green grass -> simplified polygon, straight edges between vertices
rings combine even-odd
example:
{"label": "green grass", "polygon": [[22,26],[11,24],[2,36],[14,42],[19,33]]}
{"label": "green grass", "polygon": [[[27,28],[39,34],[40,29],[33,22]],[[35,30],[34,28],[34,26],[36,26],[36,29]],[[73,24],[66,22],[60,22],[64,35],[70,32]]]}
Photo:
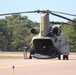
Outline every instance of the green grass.
{"label": "green grass", "polygon": [[23,57],[21,56],[0,56],[0,59],[23,59]]}

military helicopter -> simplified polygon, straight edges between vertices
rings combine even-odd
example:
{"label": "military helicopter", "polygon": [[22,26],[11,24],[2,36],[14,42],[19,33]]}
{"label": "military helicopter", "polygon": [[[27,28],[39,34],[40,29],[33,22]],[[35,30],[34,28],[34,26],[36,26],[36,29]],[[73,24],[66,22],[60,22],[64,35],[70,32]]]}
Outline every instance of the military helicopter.
{"label": "military helicopter", "polygon": [[66,13],[54,11],[46,10],[36,10],[38,11],[34,11],[22,12],[12,13],[0,14],[0,16],[7,15],[23,13],[40,13],[40,29],[39,33],[36,29],[32,28],[34,29],[31,29],[31,33],[34,34],[34,35],[31,41],[31,45],[29,58],[32,59],[32,57],[39,59],[46,58],[44,59],[53,58],[58,58],[60,60],[61,59],[61,55],[63,55],[63,60],[67,59],[65,60],[68,60],[69,56],[69,53],[70,49],[68,44],[67,46],[67,39],[65,34],[63,33],[62,33],[61,29],[61,25],[57,24],[57,25],[50,26],[49,16],[50,14],[64,19],[71,21],[76,23],[76,22],[70,19],[60,15],[56,14],[57,13],[63,14],[67,15],[76,16],[76,15]]}

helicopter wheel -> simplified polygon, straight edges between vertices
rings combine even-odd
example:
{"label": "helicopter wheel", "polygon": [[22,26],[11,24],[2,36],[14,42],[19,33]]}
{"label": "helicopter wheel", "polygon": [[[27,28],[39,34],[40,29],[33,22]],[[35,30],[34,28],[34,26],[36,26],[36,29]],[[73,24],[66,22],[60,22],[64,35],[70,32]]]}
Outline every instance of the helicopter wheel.
{"label": "helicopter wheel", "polygon": [[66,60],[64,59],[68,60],[68,55],[63,55],[63,60]]}
{"label": "helicopter wheel", "polygon": [[32,59],[32,57],[33,56],[29,55],[29,59]]}
{"label": "helicopter wheel", "polygon": [[66,55],[63,55],[63,60],[65,60]]}
{"label": "helicopter wheel", "polygon": [[68,60],[68,55],[66,55],[66,60]]}
{"label": "helicopter wheel", "polygon": [[58,58],[60,61],[61,59],[61,55],[59,53]]}

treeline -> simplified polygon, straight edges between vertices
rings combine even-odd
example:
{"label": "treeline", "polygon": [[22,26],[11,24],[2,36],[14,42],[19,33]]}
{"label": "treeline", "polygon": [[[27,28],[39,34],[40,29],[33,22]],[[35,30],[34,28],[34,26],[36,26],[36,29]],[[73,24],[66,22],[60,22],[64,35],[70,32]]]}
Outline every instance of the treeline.
{"label": "treeline", "polygon": [[29,20],[27,16],[22,16],[19,14],[13,14],[15,15],[7,16],[3,19],[0,19],[0,50],[3,51],[17,51],[22,50],[20,49],[24,46],[27,46],[29,49],[30,41],[32,36],[30,32],[30,29],[35,26],[37,26],[37,23],[30,20]]}
{"label": "treeline", "polygon": [[[15,15],[7,16],[3,19],[0,19],[0,51],[21,51],[24,46],[27,46],[28,50],[30,47],[30,42],[32,38],[32,33],[31,35],[30,30],[34,27],[39,27],[39,24],[35,22],[34,22],[29,19],[28,18],[27,16],[23,16],[19,14],[13,14]],[[75,46],[76,42],[76,28],[75,23],[70,22],[69,21],[67,25],[63,25],[62,27],[62,31],[67,35],[67,42],[70,46],[71,51],[76,51],[75,48],[76,50],[76,44]],[[74,20],[76,20],[75,18]]]}
{"label": "treeline", "polygon": [[75,22],[69,22],[68,20],[67,24],[63,25],[62,27],[62,31],[66,34],[67,38],[67,42],[70,48],[70,51],[75,52],[76,52],[76,22],[76,18],[73,19]]}

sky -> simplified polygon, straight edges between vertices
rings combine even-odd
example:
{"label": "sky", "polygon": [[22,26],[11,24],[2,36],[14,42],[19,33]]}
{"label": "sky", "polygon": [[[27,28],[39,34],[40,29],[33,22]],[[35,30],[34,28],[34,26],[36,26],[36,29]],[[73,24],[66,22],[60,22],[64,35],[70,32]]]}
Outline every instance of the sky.
{"label": "sky", "polygon": [[[30,11],[39,10],[37,9],[42,10],[46,10],[57,11],[69,13],[74,14],[76,14],[76,0],[0,0],[0,14],[6,13],[21,12]],[[40,20],[40,14],[36,13],[32,13],[30,14],[24,14],[22,15],[26,15],[30,20],[39,22]],[[68,21],[60,18],[58,18],[54,16],[50,15],[50,21],[62,21],[60,22],[64,21]],[[65,16],[71,19],[75,18],[75,17],[64,15],[62,16]],[[1,16],[0,18],[2,18]]]}

